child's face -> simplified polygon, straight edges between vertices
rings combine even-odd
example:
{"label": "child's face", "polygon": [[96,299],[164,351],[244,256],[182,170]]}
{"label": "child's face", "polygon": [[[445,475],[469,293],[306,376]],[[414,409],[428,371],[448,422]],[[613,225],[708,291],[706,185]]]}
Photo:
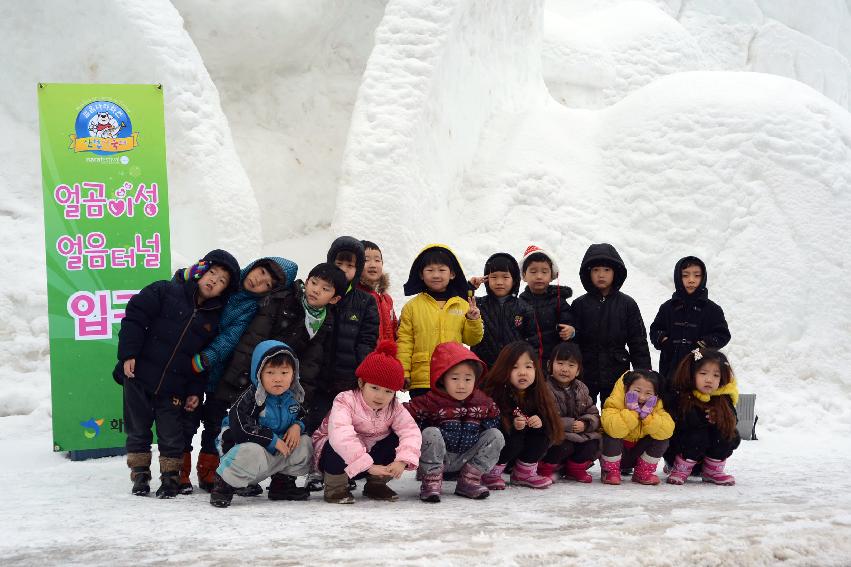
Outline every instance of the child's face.
{"label": "child's face", "polygon": [[332,283],[314,276],[309,278],[305,285],[305,297],[307,302],[311,307],[318,308],[337,303],[341,297],[337,294]]}
{"label": "child's face", "polygon": [[278,366],[271,366],[266,364],[261,371],[261,384],[268,394],[273,395],[280,395],[289,389],[292,383],[294,375],[294,368],[289,364],[285,364]]}
{"label": "child's face", "polygon": [[456,276],[449,266],[442,264],[431,264],[422,269],[421,278],[429,290],[438,293],[446,291],[451,280]]}
{"label": "child's face", "polygon": [[535,377],[535,367],[534,362],[528,353],[524,352],[518,359],[511,371],[509,379],[512,386],[518,390],[525,390],[534,383]]}
{"label": "child's face", "polygon": [[444,374],[443,379],[444,388],[448,395],[454,399],[460,401],[465,400],[472,393],[475,388],[476,376],[474,371],[469,363],[463,362],[452,367]]}
{"label": "child's face", "polygon": [[219,266],[213,266],[204,273],[198,282],[198,292],[202,300],[210,299],[219,296],[228,287],[230,280],[230,273],[225,269]]}
{"label": "child's face", "polygon": [[348,282],[350,282],[354,279],[356,272],[356,262],[352,260],[337,258],[334,263],[337,267],[341,269],[345,274]]}
{"label": "child's face", "polygon": [[381,252],[379,250],[367,249],[365,252],[365,266],[361,278],[371,284],[376,284],[381,278],[383,274],[383,260]]}
{"label": "child's face", "polygon": [[370,408],[374,410],[379,410],[388,406],[395,396],[396,392],[390,389],[381,387],[374,384],[366,383],[358,378],[358,383],[365,401]]}
{"label": "child's face", "polygon": [[243,283],[243,287],[248,291],[252,293],[259,294],[265,293],[271,290],[275,284],[275,280],[265,266],[257,266],[248,272]]}
{"label": "child's face", "polygon": [[534,261],[528,263],[525,271],[523,277],[532,293],[537,294],[543,294],[553,279],[552,274],[552,270],[549,263],[545,261]]}
{"label": "child's face", "polygon": [[718,389],[721,378],[721,370],[719,364],[714,361],[708,361],[695,372],[695,388],[703,394],[708,394]]}
{"label": "child's face", "polygon": [[656,394],[653,384],[649,381],[643,378],[638,378],[628,387],[628,392],[637,392],[639,396],[639,401],[642,405],[650,396],[655,396]]}
{"label": "child's face", "polygon": [[681,270],[681,276],[684,289],[689,295],[693,293],[697,290],[702,280],[702,269],[698,266],[690,266]]}
{"label": "child's face", "polygon": [[502,271],[495,271],[497,272],[492,272],[487,275],[487,286],[496,297],[504,297],[510,294],[513,286],[513,279],[510,272]]}
{"label": "child's face", "polygon": [[578,362],[572,359],[566,360],[555,360],[552,364],[552,377],[558,382],[565,385],[569,384],[576,378],[579,373],[580,368]]}
{"label": "child's face", "polygon": [[611,267],[605,266],[596,266],[591,269],[591,281],[595,288],[604,293],[606,293],[610,290],[613,283],[614,275],[614,271]]}

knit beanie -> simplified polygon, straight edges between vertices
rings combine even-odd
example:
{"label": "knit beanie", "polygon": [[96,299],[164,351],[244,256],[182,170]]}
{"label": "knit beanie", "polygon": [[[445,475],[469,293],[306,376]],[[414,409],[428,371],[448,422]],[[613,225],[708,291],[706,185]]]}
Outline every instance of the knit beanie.
{"label": "knit beanie", "polygon": [[402,390],[404,384],[404,371],[401,363],[397,358],[397,346],[395,342],[390,340],[381,340],[375,350],[367,356],[355,371],[355,375],[364,382],[396,391]]}
{"label": "knit beanie", "polygon": [[537,254],[545,256],[550,262],[552,266],[552,273],[553,279],[557,278],[559,274],[559,269],[554,256],[545,250],[535,245],[529,245],[523,254],[522,263],[522,272],[525,273],[530,256]]}

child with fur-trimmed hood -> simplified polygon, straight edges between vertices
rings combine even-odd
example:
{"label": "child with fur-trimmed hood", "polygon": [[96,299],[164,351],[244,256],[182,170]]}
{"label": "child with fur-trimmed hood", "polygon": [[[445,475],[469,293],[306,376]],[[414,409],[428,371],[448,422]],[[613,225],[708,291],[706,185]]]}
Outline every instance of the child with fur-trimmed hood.
{"label": "child with fur-trimmed hood", "polygon": [[357,288],[374,296],[377,305],[379,317],[379,340],[390,340],[395,342],[399,323],[395,311],[392,297],[388,292],[390,283],[388,274],[384,270],[383,255],[378,245],[371,241],[363,240],[365,256],[365,263]]}

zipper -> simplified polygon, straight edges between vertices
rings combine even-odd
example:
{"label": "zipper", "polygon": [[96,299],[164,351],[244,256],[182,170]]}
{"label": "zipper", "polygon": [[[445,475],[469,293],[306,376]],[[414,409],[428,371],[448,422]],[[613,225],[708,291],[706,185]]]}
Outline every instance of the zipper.
{"label": "zipper", "polygon": [[[154,394],[158,394],[164,380],[164,378],[173,359],[178,350],[187,331],[198,311],[198,306],[194,304],[192,316],[186,324],[172,353],[164,368],[163,372]],[[195,298],[193,294],[193,303]]]}

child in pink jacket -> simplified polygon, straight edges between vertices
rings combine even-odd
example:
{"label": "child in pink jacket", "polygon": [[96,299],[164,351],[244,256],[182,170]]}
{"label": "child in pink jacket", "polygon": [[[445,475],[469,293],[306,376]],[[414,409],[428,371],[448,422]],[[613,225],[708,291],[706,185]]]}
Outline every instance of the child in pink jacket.
{"label": "child in pink jacket", "polygon": [[420,429],[408,411],[396,399],[396,393],[404,386],[404,371],[396,356],[396,343],[385,340],[379,343],[375,351],[367,356],[354,372],[359,381],[357,389],[342,392],[335,397],[332,409],[312,436],[317,470],[324,473],[324,500],[330,503],[351,504],[355,501],[348,487],[348,479],[367,478],[363,492],[365,496],[376,500],[397,501],[399,496],[386,485],[391,478],[399,478],[405,470],[416,470],[419,460],[422,441]]}

